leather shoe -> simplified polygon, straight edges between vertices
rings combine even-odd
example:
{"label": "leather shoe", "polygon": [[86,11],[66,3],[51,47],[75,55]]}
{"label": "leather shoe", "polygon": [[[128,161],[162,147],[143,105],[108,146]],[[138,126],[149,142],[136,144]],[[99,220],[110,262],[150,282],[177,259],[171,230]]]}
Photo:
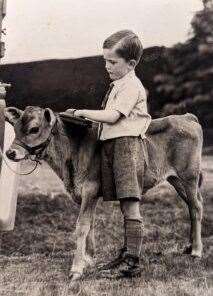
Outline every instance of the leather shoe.
{"label": "leather shoe", "polygon": [[123,259],[118,268],[118,277],[120,278],[125,277],[130,278],[135,277],[139,277],[141,274],[141,270],[139,261],[139,257],[134,256],[126,253],[125,257]]}

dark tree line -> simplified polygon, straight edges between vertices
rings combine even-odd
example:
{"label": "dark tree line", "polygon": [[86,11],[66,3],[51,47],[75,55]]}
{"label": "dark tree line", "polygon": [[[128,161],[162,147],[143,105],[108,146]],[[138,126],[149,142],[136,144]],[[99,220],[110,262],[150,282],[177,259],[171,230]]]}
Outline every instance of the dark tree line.
{"label": "dark tree line", "polygon": [[195,14],[191,22],[192,30],[190,38],[184,43],[180,43],[169,49],[167,49],[165,53],[167,62],[164,72],[155,76],[154,80],[155,84],[155,95],[158,105],[155,111],[155,116],[163,116],[171,114],[181,114],[187,112],[191,112],[197,115],[203,126],[208,128],[213,126],[213,0],[203,0],[203,9]]}

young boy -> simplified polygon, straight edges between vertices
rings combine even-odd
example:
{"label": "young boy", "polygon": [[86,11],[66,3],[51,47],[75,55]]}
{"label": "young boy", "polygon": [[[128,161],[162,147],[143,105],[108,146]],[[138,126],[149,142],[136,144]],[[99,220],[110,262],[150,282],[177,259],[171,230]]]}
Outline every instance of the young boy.
{"label": "young boy", "polygon": [[124,30],[115,33],[106,39],[103,45],[103,53],[106,64],[106,69],[112,81],[110,88],[104,100],[104,110],[75,110],[74,116],[85,117],[92,120],[100,122],[99,127],[99,138],[102,143],[102,150],[101,161],[103,200],[119,200],[121,209],[124,219],[125,236],[124,239],[124,246],[120,251],[119,256],[102,268],[108,271],[117,266],[121,276],[131,277],[140,275],[140,268],[139,261],[142,239],[142,221],[139,208],[139,205],[142,194],[143,175],[144,171],[143,138],[145,138],[145,133],[151,121],[151,118],[147,111],[146,92],[141,82],[135,75],[134,70],[140,59],[143,51],[142,45],[138,37],[132,31]]}

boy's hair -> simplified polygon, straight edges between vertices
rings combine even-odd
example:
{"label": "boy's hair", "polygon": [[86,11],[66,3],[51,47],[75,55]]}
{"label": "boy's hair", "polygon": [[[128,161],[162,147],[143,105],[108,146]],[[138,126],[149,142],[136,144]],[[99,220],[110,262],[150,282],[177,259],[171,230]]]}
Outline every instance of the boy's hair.
{"label": "boy's hair", "polygon": [[123,30],[115,33],[110,36],[104,41],[103,46],[104,49],[110,49],[116,46],[116,50],[115,50],[118,55],[123,58],[127,61],[129,61],[132,59],[136,60],[137,64],[138,63],[142,55],[143,51],[143,47],[141,42],[137,35],[133,32],[129,30]]}

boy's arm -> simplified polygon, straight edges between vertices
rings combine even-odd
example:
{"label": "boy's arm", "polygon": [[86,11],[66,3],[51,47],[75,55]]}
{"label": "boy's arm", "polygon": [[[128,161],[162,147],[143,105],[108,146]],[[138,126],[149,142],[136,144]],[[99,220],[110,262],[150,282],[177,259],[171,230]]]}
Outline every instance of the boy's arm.
{"label": "boy's arm", "polygon": [[[108,123],[114,123],[118,120],[121,115],[121,114],[119,111],[115,110],[95,110],[84,109],[80,110],[75,110],[73,114],[74,116],[79,117],[84,117],[91,120],[99,122]],[[69,112],[69,108],[68,110],[67,108],[66,112]],[[71,109],[73,113],[73,109]]]}

